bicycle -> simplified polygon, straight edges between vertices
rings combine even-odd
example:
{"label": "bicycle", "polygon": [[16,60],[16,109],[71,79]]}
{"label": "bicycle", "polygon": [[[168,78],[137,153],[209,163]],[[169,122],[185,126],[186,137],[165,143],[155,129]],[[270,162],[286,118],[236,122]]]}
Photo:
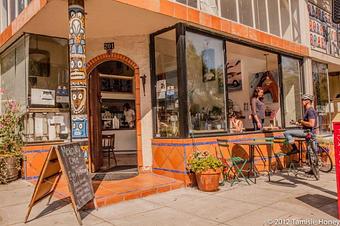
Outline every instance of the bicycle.
{"label": "bicycle", "polygon": [[[320,170],[318,150],[316,150],[317,144],[316,137],[314,133],[309,129],[303,131],[307,134],[306,135],[305,137],[307,150],[306,155],[307,163],[310,167],[313,174],[316,180],[319,180],[320,176],[319,171]],[[300,123],[298,122],[291,121],[290,124],[300,125]]]}
{"label": "bicycle", "polygon": [[317,143],[317,153],[318,157],[319,169],[321,172],[328,173],[333,170],[333,163],[329,153],[331,151],[326,147],[324,147]]}
{"label": "bicycle", "polygon": [[[317,151],[316,151],[318,158],[319,169],[321,172],[328,173],[332,171],[333,167],[333,163],[331,157],[329,153],[330,151],[327,147],[321,146],[317,140],[315,140]],[[302,163],[307,163],[307,161],[305,161],[301,160]],[[308,159],[308,156],[306,156],[306,159]],[[308,155],[308,152],[307,153]]]}
{"label": "bicycle", "polygon": [[310,166],[314,176],[316,180],[319,180],[320,176],[319,171],[320,167],[319,163],[319,159],[316,148],[315,149],[316,143],[316,139],[315,135],[310,131],[312,130],[306,130],[305,132],[307,133],[305,139],[306,139],[307,153],[307,157],[309,165]]}

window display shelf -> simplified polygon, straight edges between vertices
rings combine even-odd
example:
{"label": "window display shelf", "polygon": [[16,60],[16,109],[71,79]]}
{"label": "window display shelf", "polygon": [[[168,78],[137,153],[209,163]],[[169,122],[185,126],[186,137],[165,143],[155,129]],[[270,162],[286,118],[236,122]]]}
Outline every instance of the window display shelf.
{"label": "window display shelf", "polygon": [[56,113],[67,112],[71,111],[69,109],[55,108],[29,108],[27,112],[30,113]]}
{"label": "window display shelf", "polygon": [[69,141],[67,140],[55,140],[53,141],[27,141],[24,143],[30,146],[39,145],[52,145],[61,144]]}

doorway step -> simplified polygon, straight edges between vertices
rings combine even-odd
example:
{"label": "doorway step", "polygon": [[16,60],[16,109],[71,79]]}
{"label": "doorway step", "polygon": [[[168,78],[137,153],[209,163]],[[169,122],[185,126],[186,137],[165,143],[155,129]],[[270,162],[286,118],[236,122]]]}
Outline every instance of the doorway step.
{"label": "doorway step", "polygon": [[91,176],[92,180],[95,181],[108,181],[121,180],[130,178],[134,177],[138,175],[138,170],[136,165],[125,165],[121,166],[116,166],[109,169],[98,171],[100,172],[92,173]]}
{"label": "doorway step", "polygon": [[[98,207],[102,207],[111,205],[120,202],[128,200],[142,198],[150,195],[169,191],[185,187],[184,182],[171,178],[151,173],[144,173],[132,178],[121,180],[106,181],[104,180],[92,180],[93,185]],[[64,179],[62,177],[57,186],[54,196],[60,199],[70,198],[67,185]],[[93,203],[89,203],[86,208],[94,208]]]}

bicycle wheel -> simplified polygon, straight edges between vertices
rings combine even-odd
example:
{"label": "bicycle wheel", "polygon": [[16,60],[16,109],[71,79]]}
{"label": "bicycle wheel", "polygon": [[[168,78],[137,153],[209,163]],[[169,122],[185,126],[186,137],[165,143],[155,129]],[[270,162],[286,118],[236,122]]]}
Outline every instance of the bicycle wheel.
{"label": "bicycle wheel", "polygon": [[324,147],[318,146],[318,162],[320,171],[323,172],[327,173],[331,171],[333,167],[333,164],[331,158],[329,154],[329,149],[328,149]]}
{"label": "bicycle wheel", "polygon": [[314,151],[312,147],[308,145],[308,149],[307,147],[308,152],[308,156],[310,164],[310,166],[312,170],[314,176],[316,180],[319,180],[319,169],[318,158]]}

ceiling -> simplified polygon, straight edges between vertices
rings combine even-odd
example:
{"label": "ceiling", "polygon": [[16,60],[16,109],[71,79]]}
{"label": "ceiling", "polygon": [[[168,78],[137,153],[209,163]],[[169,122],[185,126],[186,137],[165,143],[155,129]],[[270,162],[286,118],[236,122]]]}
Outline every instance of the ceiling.
{"label": "ceiling", "polygon": [[[143,34],[148,34],[172,25],[179,21],[174,18],[170,17],[132,6],[111,0],[87,0],[85,5],[86,19],[86,38],[98,38],[118,36],[138,35]],[[35,33],[67,38],[68,36],[68,21],[67,0],[51,0],[24,28],[25,32]]]}

